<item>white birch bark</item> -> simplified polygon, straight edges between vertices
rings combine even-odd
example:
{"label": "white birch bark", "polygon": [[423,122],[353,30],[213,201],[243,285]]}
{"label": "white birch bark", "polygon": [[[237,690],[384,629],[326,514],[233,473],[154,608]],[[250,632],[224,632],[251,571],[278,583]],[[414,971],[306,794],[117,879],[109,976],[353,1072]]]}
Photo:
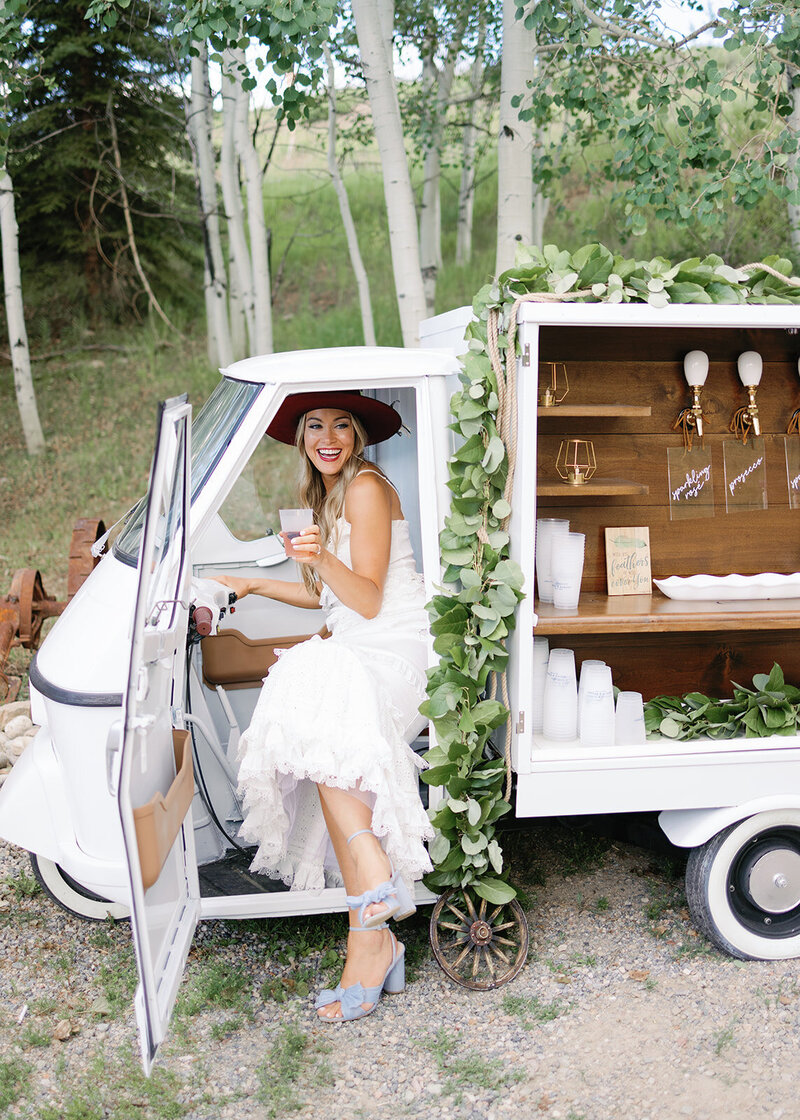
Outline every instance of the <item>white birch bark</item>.
{"label": "white birch bark", "polygon": [[243,351],[238,351],[234,342],[235,358],[251,354],[255,336],[255,303],[252,271],[246,234],[244,211],[239,184],[238,161],[235,141],[239,82],[232,52],[226,50],[222,70],[222,140],[220,156],[220,175],[228,232],[231,292],[236,294],[231,312],[232,336],[234,335],[234,316],[238,310],[235,305],[238,298],[247,328],[247,342]]}
{"label": "white birch bark", "polygon": [[[791,202],[787,204],[791,246],[795,255],[800,257],[800,205]],[[793,100],[793,110],[788,121],[788,126],[800,143],[800,88],[795,87],[791,93]],[[800,156],[796,153],[788,160],[786,180],[789,191],[797,190],[800,180],[798,173],[798,166],[800,162]]]}
{"label": "white birch bark", "polygon": [[469,102],[468,117],[462,136],[462,162],[458,201],[455,256],[456,264],[462,265],[471,261],[476,167],[477,131],[476,124],[477,98],[482,86],[484,69],[483,60],[483,52],[485,40],[485,24],[482,24],[475,55],[470,72],[469,89],[473,99]]}
{"label": "white birch bark", "polygon": [[501,273],[513,265],[517,245],[533,243],[534,234],[533,219],[534,195],[532,172],[533,132],[531,122],[520,120],[519,111],[512,103],[512,99],[522,97],[527,93],[526,81],[533,69],[536,43],[534,32],[526,28],[524,22],[516,19],[517,0],[503,0],[503,48],[502,52],[498,147],[498,205],[496,273]]}
{"label": "white birch bark", "polygon": [[419,255],[417,218],[392,65],[387,46],[385,27],[386,13],[374,0],[351,0],[362,64],[382,166],[394,278],[404,346],[417,346],[419,341],[419,323],[427,315]]}
{"label": "white birch bark", "polygon": [[356,229],[353,221],[346,189],[338,166],[336,155],[337,111],[333,61],[330,49],[326,44],[323,48],[327,67],[328,119],[328,140],[327,155],[328,167],[337,196],[351,262],[356,280],[361,314],[364,343],[369,346],[376,346],[376,340],[368,277],[361,257]]}
{"label": "white birch bark", "polygon": [[204,291],[206,304],[209,360],[212,366],[226,367],[233,359],[228,311],[227,275],[220,233],[214,151],[211,140],[211,96],[208,73],[207,45],[199,44],[200,55],[191,60],[191,94],[188,109],[188,131],[195,162],[205,247]]}
{"label": "white birch bark", "polygon": [[230,251],[229,296],[228,302],[232,349],[235,361],[249,355],[248,332],[243,295],[240,289],[238,271]]}
{"label": "white birch bark", "polygon": [[449,48],[447,57],[440,71],[430,56],[423,63],[425,85],[430,87],[430,97],[434,114],[428,150],[425,155],[422,204],[420,214],[420,256],[428,315],[435,314],[435,296],[438,271],[442,265],[441,236],[441,161],[447,112],[449,106],[457,59],[461,49],[462,35],[456,34]]}
{"label": "white birch bark", "polygon": [[0,170],[0,241],[2,245],[2,254],[5,306],[17,404],[27,452],[31,455],[38,454],[44,449],[45,443],[37,408],[32,376],[28,340],[24,317],[18,238],[18,227],[15,214],[13,181],[3,166]]}
{"label": "white birch bark", "polygon": [[[250,96],[248,91],[244,90],[239,82],[237,86],[237,96],[235,126],[235,144],[244,174],[247,199],[247,218],[253,288],[254,332],[251,336],[252,354],[272,354],[273,346],[271,291],[266,226],[264,210],[263,175],[259,158],[251,137],[249,122]],[[240,67],[245,67],[245,50],[233,51]]]}

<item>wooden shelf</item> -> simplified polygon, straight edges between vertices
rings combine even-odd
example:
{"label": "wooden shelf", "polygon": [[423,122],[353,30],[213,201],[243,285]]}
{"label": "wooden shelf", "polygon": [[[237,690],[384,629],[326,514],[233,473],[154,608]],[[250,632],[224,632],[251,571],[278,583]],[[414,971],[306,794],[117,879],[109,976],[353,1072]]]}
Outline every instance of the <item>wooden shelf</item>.
{"label": "wooden shelf", "polygon": [[563,403],[552,407],[537,406],[537,415],[541,417],[553,417],[557,415],[564,417],[583,417],[622,418],[642,418],[651,416],[651,405],[607,404],[603,405],[583,404],[569,404]]}
{"label": "wooden shelf", "polygon": [[538,618],[534,633],[541,636],[552,635],[655,632],[695,632],[729,630],[746,631],[769,630],[800,630],[800,599],[791,599],[689,602],[670,599],[656,592],[651,595],[635,595],[609,596],[598,593],[581,594],[578,608],[574,611],[561,611],[548,604],[536,601],[535,608]]}
{"label": "wooden shelf", "polygon": [[592,479],[585,484],[574,486],[561,481],[541,483],[537,485],[536,492],[539,497],[556,497],[568,499],[582,497],[607,497],[648,495],[649,491],[649,486],[628,480],[616,478]]}

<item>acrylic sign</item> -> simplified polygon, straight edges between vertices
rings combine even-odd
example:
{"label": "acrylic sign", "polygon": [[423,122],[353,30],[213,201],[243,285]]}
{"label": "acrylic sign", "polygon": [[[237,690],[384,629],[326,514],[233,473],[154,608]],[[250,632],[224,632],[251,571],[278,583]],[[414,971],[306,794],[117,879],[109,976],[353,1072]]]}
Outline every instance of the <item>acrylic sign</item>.
{"label": "acrylic sign", "polygon": [[639,594],[649,594],[651,590],[651,572],[649,530],[647,526],[605,528],[607,580],[608,595]]}
{"label": "acrylic sign", "polygon": [[767,484],[765,443],[762,437],[749,439],[746,444],[736,440],[727,440],[723,442],[725,481],[726,511],[731,513],[767,509]]}
{"label": "acrylic sign", "polygon": [[790,509],[800,509],[800,439],[796,436],[784,436],[787,473],[788,496]]}
{"label": "acrylic sign", "polygon": [[682,447],[667,448],[670,520],[704,517],[712,517],[714,513],[713,477],[711,451],[696,446],[691,450],[686,450]]}

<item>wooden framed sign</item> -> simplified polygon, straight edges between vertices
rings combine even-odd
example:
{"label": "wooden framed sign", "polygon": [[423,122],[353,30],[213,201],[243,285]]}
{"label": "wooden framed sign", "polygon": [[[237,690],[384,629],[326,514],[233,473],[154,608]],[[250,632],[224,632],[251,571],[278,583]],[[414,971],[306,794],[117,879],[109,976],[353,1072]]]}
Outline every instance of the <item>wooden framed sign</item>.
{"label": "wooden framed sign", "polygon": [[649,527],[645,526],[605,528],[607,580],[608,595],[647,594],[651,592],[651,571]]}

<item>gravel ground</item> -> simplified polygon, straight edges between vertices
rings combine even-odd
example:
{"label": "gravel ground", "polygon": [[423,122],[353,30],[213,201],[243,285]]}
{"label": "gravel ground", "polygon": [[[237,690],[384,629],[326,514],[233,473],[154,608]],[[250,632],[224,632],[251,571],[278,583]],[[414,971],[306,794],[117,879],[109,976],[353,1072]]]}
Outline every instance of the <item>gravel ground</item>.
{"label": "gravel ground", "polygon": [[797,1117],[796,1060],[800,1005],[797,962],[741,963],[722,956],[693,931],[685,906],[679,861],[615,840],[602,839],[562,823],[542,822],[508,839],[515,883],[524,889],[532,942],[529,962],[513,983],[494,992],[476,993],[452,985],[440,971],[427,946],[427,911],[401,926],[414,976],[404,995],[384,999],[375,1013],[359,1023],[318,1026],[311,1008],[316,987],[334,982],[343,917],[203,924],[198,932],[170,1034],[150,1082],[140,1075],[131,1002],[134,980],[128,925],[92,924],[70,918],[35,889],[25,854],[0,843],[0,922],[4,960],[0,974],[0,1115],[72,1120],[169,1118],[258,1120],[285,1116],[410,1117],[507,1120],[537,1115],[568,1120],[684,1120]]}

